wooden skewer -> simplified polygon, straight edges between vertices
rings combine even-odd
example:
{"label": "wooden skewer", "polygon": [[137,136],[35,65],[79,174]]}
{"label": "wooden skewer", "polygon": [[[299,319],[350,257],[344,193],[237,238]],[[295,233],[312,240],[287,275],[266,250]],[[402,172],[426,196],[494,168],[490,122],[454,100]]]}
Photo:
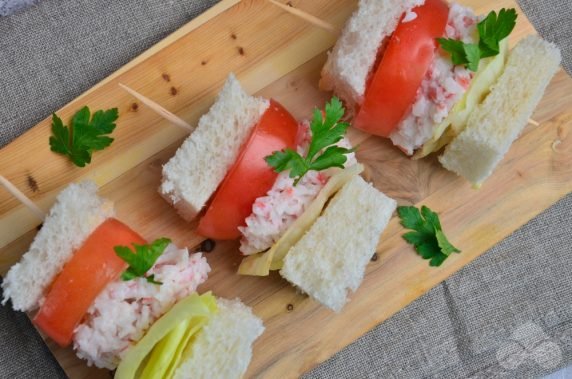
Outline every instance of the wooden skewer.
{"label": "wooden skewer", "polygon": [[194,128],[184,120],[172,113],[155,102],[123,84],[119,82],[119,86],[125,90],[140,101],[145,105],[158,114],[175,125],[188,131],[193,132]]}
{"label": "wooden skewer", "polygon": [[289,13],[290,13],[310,23],[336,35],[339,34],[339,30],[333,25],[312,15],[291,6],[286,5],[279,2],[275,0],[266,0],[269,2]]}
{"label": "wooden skewer", "polygon": [[31,211],[42,221],[45,219],[46,215],[37,205],[8,180],[0,174],[0,184],[9,192]]}

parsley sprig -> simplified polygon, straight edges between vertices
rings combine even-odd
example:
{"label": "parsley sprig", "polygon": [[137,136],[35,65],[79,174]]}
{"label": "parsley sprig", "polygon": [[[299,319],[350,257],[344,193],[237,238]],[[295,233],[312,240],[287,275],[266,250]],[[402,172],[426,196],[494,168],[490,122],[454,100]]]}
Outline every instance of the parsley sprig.
{"label": "parsley sprig", "polygon": [[167,238],[161,238],[148,245],[143,245],[133,244],[134,251],[125,246],[115,246],[114,249],[116,254],[130,266],[122,273],[121,278],[122,280],[127,281],[140,277],[144,277],[150,283],[159,285],[163,283],[154,280],[154,275],[146,276],[146,274],[153,266],[157,260],[163,253],[165,249],[171,242],[171,240]]}
{"label": "parsley sprig", "polygon": [[52,116],[52,135],[49,140],[51,151],[68,156],[75,165],[82,168],[91,162],[92,152],[102,150],[109,146],[115,140],[107,135],[111,134],[116,127],[115,122],[118,117],[118,109],[114,108],[105,111],[101,110],[95,112],[92,117],[89,107],[85,106],[76,113],[73,117],[70,126],[65,126],[60,118],[54,113]]}
{"label": "parsley sprig", "polygon": [[443,38],[438,38],[437,40],[443,50],[450,52],[454,65],[464,65],[470,70],[476,72],[478,68],[481,59],[498,55],[500,51],[500,42],[511,34],[516,24],[517,14],[514,8],[508,9],[502,8],[497,15],[496,11],[491,11],[484,20],[478,23],[477,27],[479,35],[479,44],[468,43],[468,44],[458,40]]}
{"label": "parsley sprig", "polygon": [[415,249],[422,258],[430,260],[430,266],[439,266],[453,253],[460,253],[460,250],[453,246],[446,237],[442,229],[438,215],[426,206],[421,206],[421,211],[413,206],[401,206],[396,209],[401,221],[401,223],[405,228],[414,230],[403,235],[403,237],[408,243],[413,245]]}
{"label": "parsley sprig", "polygon": [[289,148],[282,151],[277,151],[265,158],[266,162],[279,173],[290,169],[289,177],[295,178],[294,185],[298,183],[308,171],[320,171],[335,167],[343,168],[347,160],[347,155],[355,151],[354,149],[349,149],[342,147],[336,145],[344,136],[350,124],[340,121],[344,115],[345,110],[340,100],[335,96],[325,107],[325,119],[320,110],[316,108],[313,113],[313,118],[310,125],[312,136],[311,142],[305,157],[302,156],[297,152]]}

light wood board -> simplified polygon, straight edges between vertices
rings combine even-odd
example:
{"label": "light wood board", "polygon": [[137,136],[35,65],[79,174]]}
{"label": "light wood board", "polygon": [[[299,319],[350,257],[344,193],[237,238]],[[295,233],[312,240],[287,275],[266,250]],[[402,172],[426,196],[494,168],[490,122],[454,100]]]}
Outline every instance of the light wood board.
{"label": "light wood board", "polygon": [[[402,229],[394,218],[384,233],[378,249],[379,259],[368,266],[365,281],[341,313],[334,314],[297,292],[276,274],[266,278],[239,277],[235,271],[240,260],[236,242],[217,243],[217,249],[207,256],[213,270],[202,291],[213,290],[218,296],[243,298],[264,321],[267,330],[254,346],[254,355],[246,377],[297,377],[343,348],[454,273],[572,190],[572,80],[561,70],[551,84],[534,117],[542,125],[528,128],[493,175],[478,192],[461,179],[441,168],[434,157],[412,162],[384,140],[351,129],[350,140],[361,144],[357,158],[367,166],[365,175],[378,188],[403,204],[425,204],[440,213],[443,226],[452,242],[463,250],[462,254],[454,255],[441,268],[431,268],[401,239]],[[317,91],[319,72],[325,60],[325,52],[333,45],[335,37],[292,16],[261,0],[224,0],[213,8],[181,29],[57,112],[65,121],[84,104],[96,109],[119,107],[120,113],[115,143],[105,151],[96,153],[92,164],[84,169],[74,167],[65,159],[49,151],[48,143],[50,122],[48,118],[0,151],[0,173],[13,182],[44,209],[48,209],[59,191],[70,182],[88,178],[94,180],[102,187],[101,194],[116,201],[118,217],[150,240],[168,235],[180,246],[196,247],[203,238],[194,233],[195,224],[185,224],[157,194],[161,165],[172,155],[185,136],[184,132],[162,120],[117,87],[121,82],[150,97],[193,124],[211,105],[228,72],[233,70],[249,92],[277,99],[299,119],[309,117],[313,105],[320,106],[330,95]],[[0,274],[4,274],[26,249],[35,234],[38,221],[14,199],[0,190]],[[293,4],[340,27],[355,8],[356,0],[297,0]],[[49,344],[71,379],[109,377],[106,371],[89,368],[75,357],[70,349],[61,349]],[[502,7],[517,7],[513,0],[462,0],[481,14]],[[511,38],[513,43],[534,31],[521,12],[517,28]]]}

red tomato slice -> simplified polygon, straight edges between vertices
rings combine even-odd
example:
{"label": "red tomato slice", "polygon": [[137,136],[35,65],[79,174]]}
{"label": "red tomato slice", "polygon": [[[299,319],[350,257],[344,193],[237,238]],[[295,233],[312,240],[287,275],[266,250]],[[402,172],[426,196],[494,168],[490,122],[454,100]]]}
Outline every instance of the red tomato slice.
{"label": "red tomato slice", "polygon": [[34,318],[34,323],[46,334],[61,346],[65,347],[71,343],[74,330],[81,321],[90,306],[108,283],[119,278],[122,272],[127,268],[127,264],[115,254],[114,247],[120,245],[130,247],[132,243],[143,244],[147,243],[144,239],[126,225],[115,219],[108,219],[93,232],[76,252],[53,283],[39,311]]}
{"label": "red tomato slice", "polygon": [[403,118],[415,99],[418,90],[427,71],[432,63],[437,44],[436,39],[444,35],[450,9],[444,0],[427,0],[424,5],[414,8],[417,18],[408,22],[400,22],[390,40],[379,65],[366,91],[364,101],[353,122],[353,126],[372,134],[387,138]]}
{"label": "red tomato slice", "polygon": [[245,219],[250,215],[254,201],[268,192],[274,183],[278,175],[266,162],[264,158],[276,151],[288,148],[294,149],[298,128],[298,124],[285,108],[272,99],[270,105],[259,121],[242,150],[236,162],[231,168],[215,194],[209,207],[199,224],[198,232],[207,237],[222,240],[239,238],[240,234],[238,227],[244,225]]}

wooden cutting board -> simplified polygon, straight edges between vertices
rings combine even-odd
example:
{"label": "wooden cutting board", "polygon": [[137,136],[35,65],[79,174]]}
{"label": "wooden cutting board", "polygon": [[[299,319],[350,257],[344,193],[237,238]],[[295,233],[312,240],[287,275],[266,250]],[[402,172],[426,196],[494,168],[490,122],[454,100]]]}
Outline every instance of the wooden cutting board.
{"label": "wooden cutting board", "polygon": [[[379,259],[369,265],[363,284],[340,314],[334,314],[296,291],[276,274],[266,278],[239,277],[235,272],[240,260],[235,242],[218,243],[216,250],[207,256],[213,271],[203,288],[223,297],[241,297],[264,321],[267,330],[254,346],[254,355],[246,377],[296,377],[334,354],[454,273],[572,190],[572,80],[561,70],[554,79],[533,117],[542,125],[528,128],[495,172],[479,191],[473,190],[468,183],[440,167],[435,157],[413,162],[384,140],[351,129],[350,137],[354,144],[361,143],[357,158],[368,167],[365,175],[378,188],[403,204],[425,204],[440,213],[443,226],[453,243],[464,251],[453,256],[440,268],[431,268],[400,237],[403,231],[395,217],[384,233],[378,248]],[[234,71],[249,93],[275,98],[300,119],[310,116],[313,105],[320,106],[331,95],[318,92],[319,71],[336,37],[282,11],[262,0],[224,0],[57,112],[65,121],[84,104],[96,109],[119,107],[120,113],[115,143],[105,151],[96,153],[92,164],[82,170],[49,150],[50,122],[48,118],[0,151],[0,173],[13,182],[44,209],[48,209],[59,191],[70,182],[90,178],[102,187],[101,194],[116,201],[118,217],[150,240],[168,235],[180,246],[195,247],[203,240],[194,231],[196,225],[184,223],[157,193],[161,166],[176,150],[186,133],[155,115],[118,87],[121,82],[150,97],[193,124],[210,106],[229,72]],[[0,191],[0,274],[4,274],[26,249],[35,234],[38,220],[4,191]],[[293,5],[341,27],[358,3],[354,0],[297,0]],[[109,372],[88,367],[68,350],[49,344],[70,378],[108,378]],[[462,4],[472,6],[479,14],[503,7],[517,7],[514,0],[462,0]],[[521,12],[516,30],[512,36],[513,43],[534,30]]]}

